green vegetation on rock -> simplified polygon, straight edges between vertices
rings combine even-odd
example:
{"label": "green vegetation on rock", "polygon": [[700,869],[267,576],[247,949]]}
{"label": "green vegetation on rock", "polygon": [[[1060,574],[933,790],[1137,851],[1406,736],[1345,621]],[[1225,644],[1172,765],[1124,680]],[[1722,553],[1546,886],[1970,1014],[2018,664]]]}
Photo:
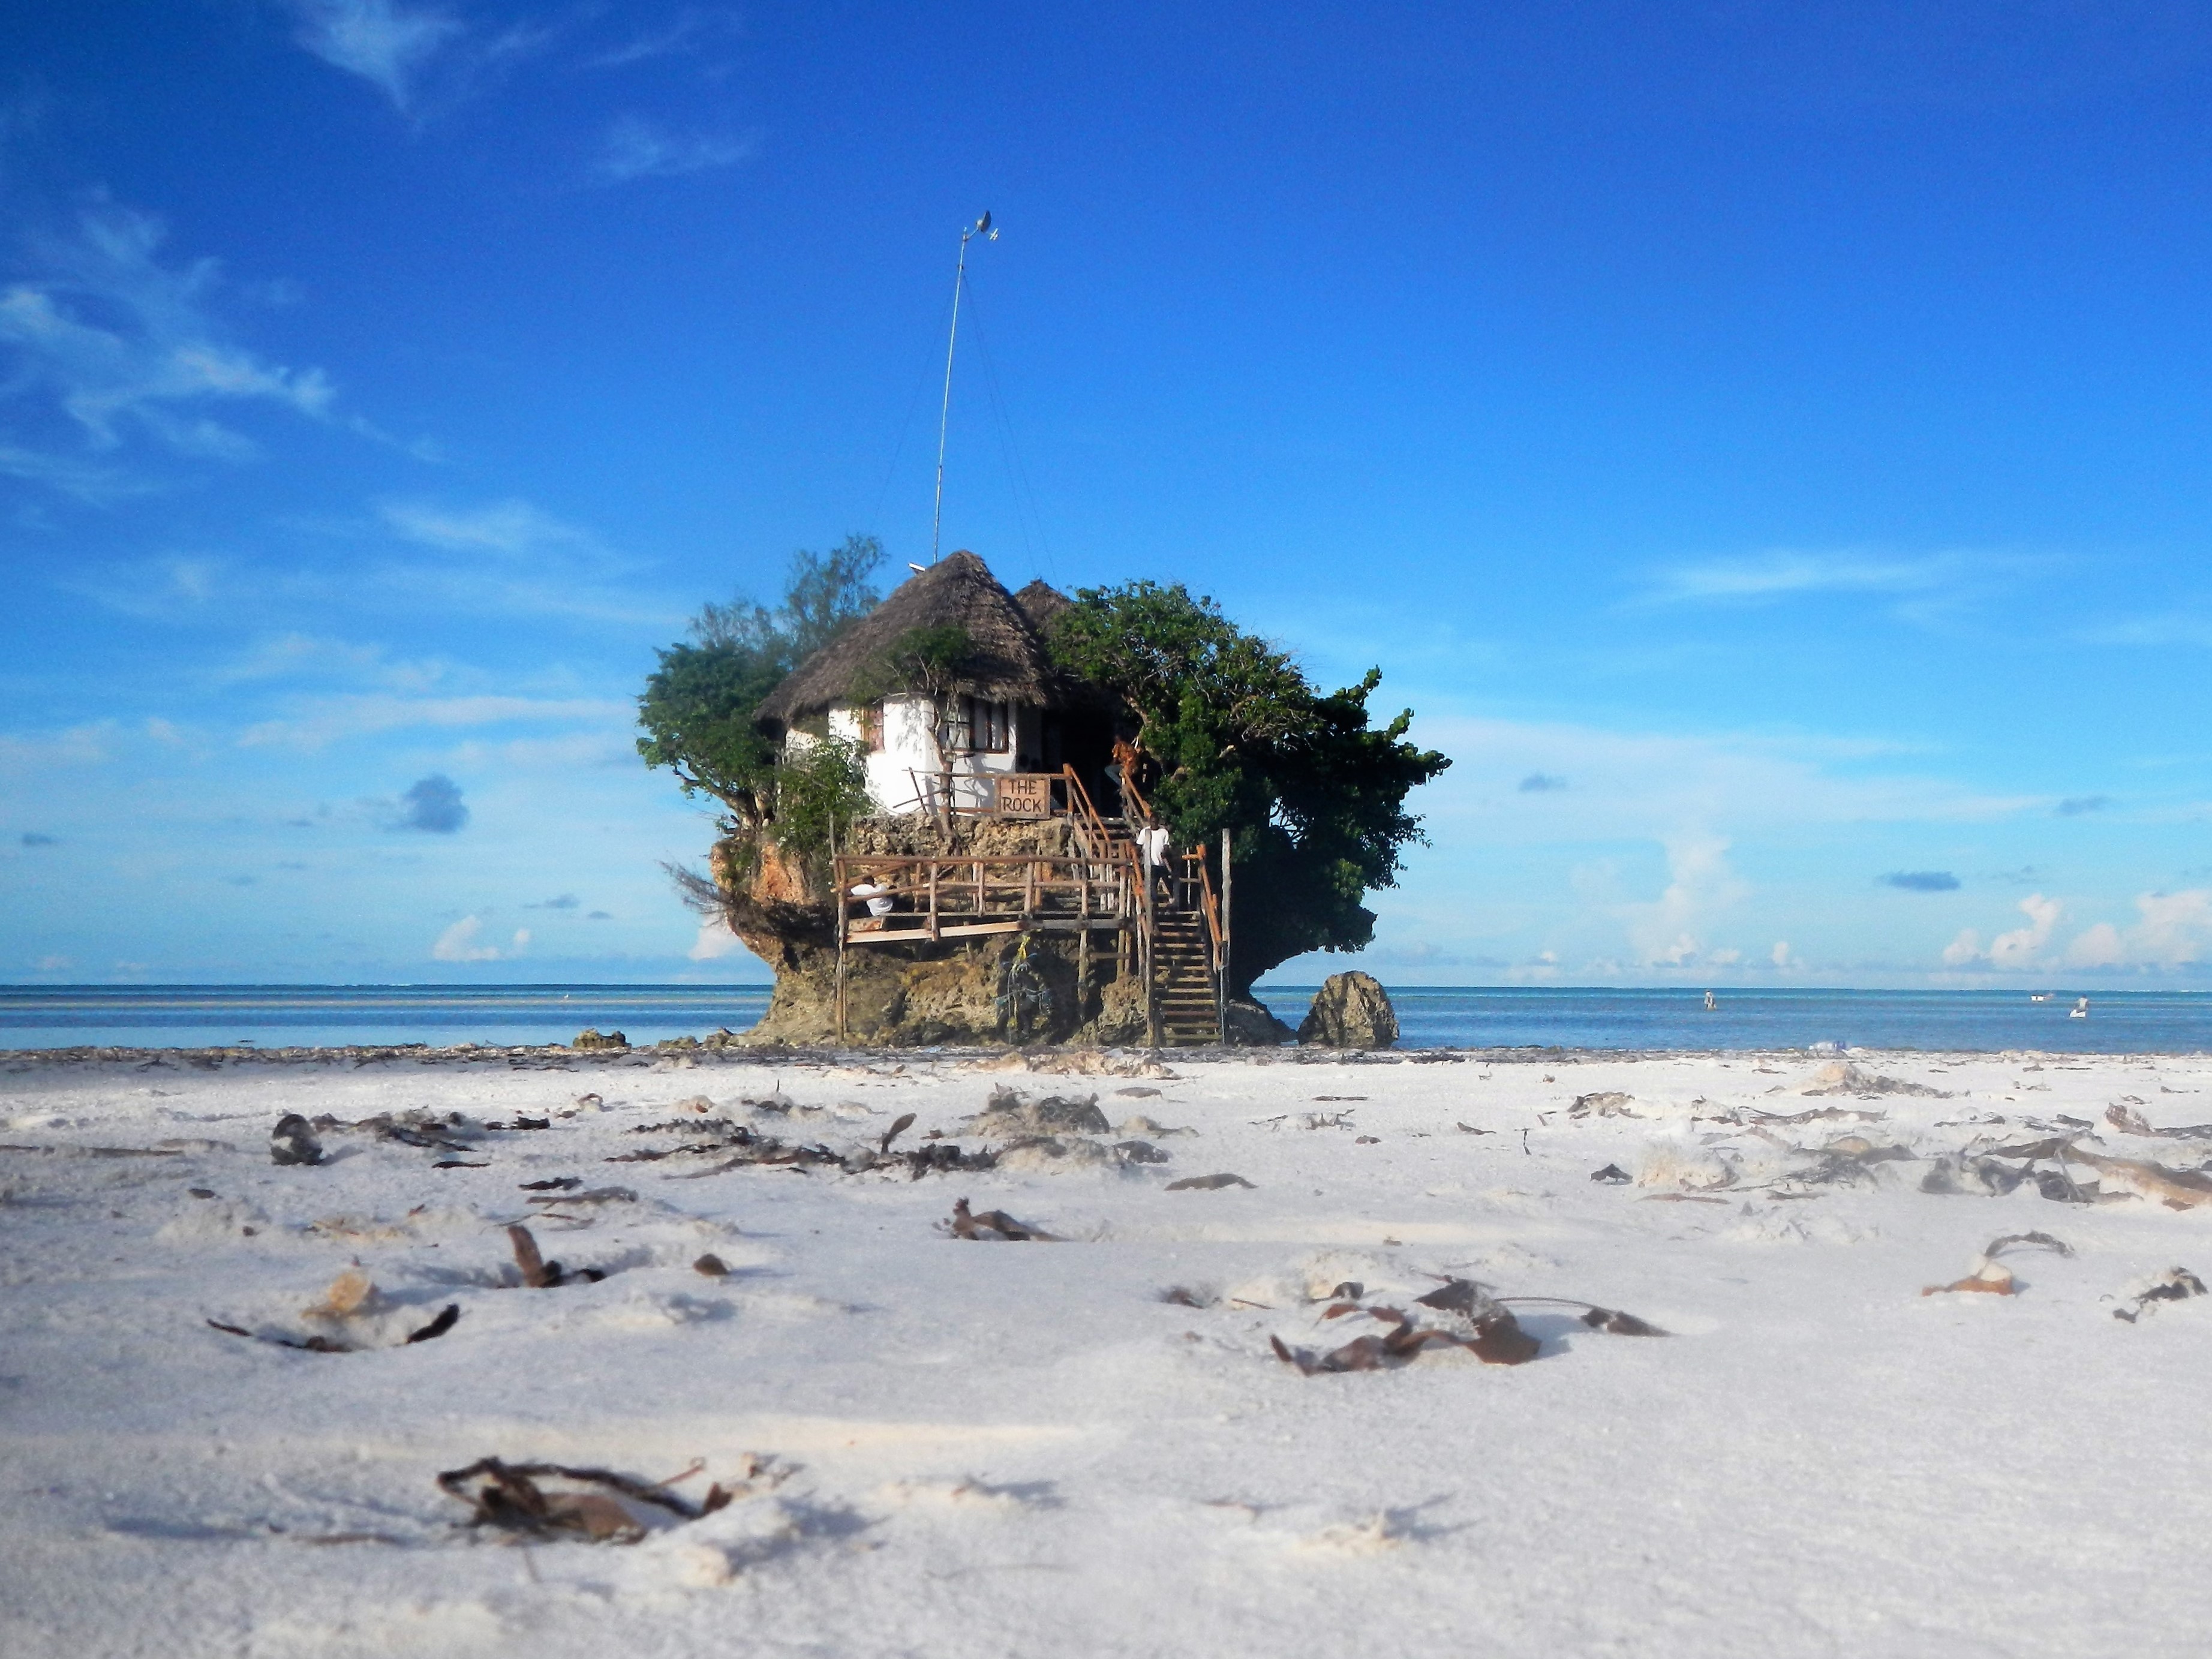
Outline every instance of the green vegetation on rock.
{"label": "green vegetation on rock", "polygon": [[1372,940],[1375,916],[1360,902],[1368,889],[1394,886],[1406,846],[1421,840],[1418,818],[1405,808],[1407,793],[1450,764],[1446,757],[1403,741],[1413,715],[1406,709],[1378,730],[1370,726],[1367,700],[1381,681],[1377,668],[1352,687],[1321,694],[1287,653],[1234,627],[1211,599],[1193,597],[1183,586],[1143,581],[1079,592],[1075,603],[1054,619],[1048,643],[1062,670],[1113,692],[1133,724],[1149,801],[1182,846],[1212,845],[1224,828],[1231,832],[1240,897],[1232,927],[1231,994],[1244,996],[1255,979],[1283,961],[1311,950],[1358,951]]}

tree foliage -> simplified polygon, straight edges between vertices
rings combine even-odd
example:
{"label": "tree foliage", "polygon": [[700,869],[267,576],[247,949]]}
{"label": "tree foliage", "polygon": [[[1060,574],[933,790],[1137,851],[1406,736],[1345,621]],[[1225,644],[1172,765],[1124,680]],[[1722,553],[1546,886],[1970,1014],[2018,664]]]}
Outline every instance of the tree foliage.
{"label": "tree foliage", "polygon": [[858,763],[836,745],[794,767],[753,723],[758,705],[796,665],[880,602],[867,578],[884,555],[875,538],[854,536],[825,555],[801,550],[792,558],[782,605],[772,611],[739,594],[726,604],[708,604],[691,624],[692,641],[661,650],[639,702],[639,752],[649,766],[670,768],[688,794],[707,793],[727,808],[737,828],[756,831],[775,822],[785,843],[809,852],[825,842],[831,820],[847,820],[865,807],[865,792],[852,778]]}
{"label": "tree foliage", "polygon": [[1405,809],[1407,793],[1448,767],[1447,757],[1403,741],[1413,716],[1407,709],[1379,729],[1370,726],[1367,702],[1382,677],[1373,669],[1357,685],[1322,695],[1287,653],[1231,624],[1211,599],[1194,598],[1182,586],[1143,581],[1079,592],[1075,604],[1055,620],[1048,643],[1063,670],[1109,690],[1131,720],[1152,805],[1182,847],[1213,845],[1224,828],[1231,832],[1240,902],[1232,920],[1231,988],[1240,995],[1266,970],[1305,951],[1358,951],[1372,940],[1375,916],[1360,902],[1368,890],[1395,885],[1405,848],[1421,839],[1418,818]]}

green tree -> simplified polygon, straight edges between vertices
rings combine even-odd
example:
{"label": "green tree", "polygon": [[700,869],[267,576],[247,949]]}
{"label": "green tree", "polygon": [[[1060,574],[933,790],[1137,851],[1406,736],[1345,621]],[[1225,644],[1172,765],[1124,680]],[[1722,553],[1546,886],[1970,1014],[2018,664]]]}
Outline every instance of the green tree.
{"label": "green tree", "polygon": [[1360,902],[1368,890],[1395,885],[1405,848],[1421,840],[1419,818],[1406,811],[1406,796],[1449,765],[1447,757],[1403,741],[1413,716],[1407,709],[1379,729],[1370,726],[1367,701],[1381,680],[1376,669],[1355,686],[1322,695],[1286,653],[1233,626],[1211,599],[1193,597],[1182,586],[1144,581],[1079,592],[1075,604],[1054,621],[1048,644],[1062,669],[1107,689],[1122,703],[1149,778],[1150,803],[1182,847],[1213,846],[1224,828],[1231,831],[1239,899],[1233,920],[1231,987],[1239,996],[1267,969],[1309,950],[1357,951],[1372,941],[1375,916]]}
{"label": "green tree", "polygon": [[[732,828],[756,833],[774,821],[786,843],[810,852],[817,828],[824,842],[831,819],[849,819],[865,803],[865,791],[851,781],[854,764],[840,748],[810,758],[787,780],[781,751],[755,725],[754,715],[763,700],[799,662],[880,602],[867,579],[884,555],[879,541],[856,534],[825,555],[801,550],[792,558],[782,605],[773,611],[739,594],[726,604],[708,604],[690,624],[691,641],[664,648],[639,700],[639,752],[649,766],[669,768],[688,794],[707,793],[729,810]],[[788,810],[796,836],[780,827]]]}

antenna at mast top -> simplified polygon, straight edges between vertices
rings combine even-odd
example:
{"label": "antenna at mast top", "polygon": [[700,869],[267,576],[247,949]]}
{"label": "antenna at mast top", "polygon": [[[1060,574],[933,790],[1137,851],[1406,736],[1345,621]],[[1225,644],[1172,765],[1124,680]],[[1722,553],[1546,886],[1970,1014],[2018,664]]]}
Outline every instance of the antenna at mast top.
{"label": "antenna at mast top", "polygon": [[935,479],[931,564],[938,561],[940,542],[944,467],[949,417],[950,397],[961,292],[964,285],[965,258],[970,240],[979,236],[992,242],[999,239],[999,232],[993,227],[992,214],[987,210],[976,222],[962,228],[960,240],[941,409],[939,441]]}

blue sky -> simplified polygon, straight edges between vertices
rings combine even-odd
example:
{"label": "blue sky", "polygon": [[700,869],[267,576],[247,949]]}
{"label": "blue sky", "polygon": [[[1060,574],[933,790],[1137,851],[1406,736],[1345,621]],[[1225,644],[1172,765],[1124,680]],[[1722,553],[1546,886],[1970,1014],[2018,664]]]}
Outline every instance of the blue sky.
{"label": "blue sky", "polygon": [[773,592],[790,551],[874,532],[900,563],[927,556],[932,422],[957,228],[988,207],[1005,233],[976,255],[954,412],[945,544],[976,549],[1008,582],[1182,579],[1339,681],[1375,665],[1455,767],[1422,798],[1433,841],[1390,893],[1368,967],[1401,982],[2212,985],[2212,736],[2206,733],[2212,368],[2212,14],[2184,3],[1136,7],[494,5],[473,0],[82,0],[17,9],[0,62],[0,979],[29,981],[757,979],[762,968],[701,938],[657,866],[702,854],[710,825],[631,750],[630,699],[702,599]]}

